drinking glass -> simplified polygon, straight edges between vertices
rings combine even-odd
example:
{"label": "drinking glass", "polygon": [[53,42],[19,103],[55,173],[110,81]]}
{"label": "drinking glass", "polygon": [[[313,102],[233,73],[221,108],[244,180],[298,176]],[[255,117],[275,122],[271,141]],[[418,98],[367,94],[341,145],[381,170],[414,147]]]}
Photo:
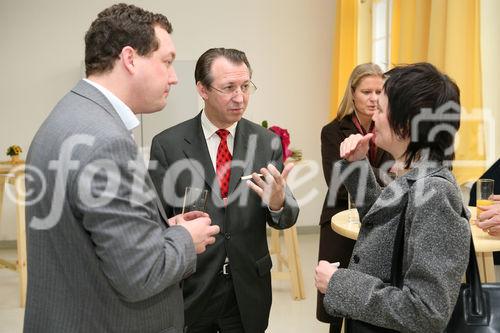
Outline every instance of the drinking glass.
{"label": "drinking glass", "polygon": [[[493,204],[493,201],[489,198],[493,195],[494,189],[494,180],[492,179],[478,179],[477,183],[476,184],[476,207],[479,206],[488,206]],[[478,209],[477,208],[477,219],[482,210]]]}
{"label": "drinking glass", "polygon": [[192,211],[199,211],[206,212],[206,205],[208,194],[208,190],[191,187],[186,187],[184,196],[182,214]]}
{"label": "drinking glass", "polygon": [[358,216],[355,211],[356,207],[355,201],[349,193],[348,191],[348,222],[351,223],[359,223],[359,220]]}

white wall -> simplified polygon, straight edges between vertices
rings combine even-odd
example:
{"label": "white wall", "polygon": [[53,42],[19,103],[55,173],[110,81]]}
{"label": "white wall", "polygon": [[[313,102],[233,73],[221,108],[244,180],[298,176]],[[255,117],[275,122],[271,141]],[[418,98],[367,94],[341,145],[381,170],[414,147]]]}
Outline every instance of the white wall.
{"label": "white wall", "polygon": [[[292,139],[292,146],[302,149],[304,157],[320,168],[320,128],[328,121],[332,42],[336,2],[332,0],[217,0],[213,1],[181,0],[160,1],[144,0],[133,3],[146,9],[163,13],[173,22],[174,32],[173,36],[177,49],[179,65],[183,66],[181,84],[194,85],[192,73],[185,69],[185,65],[194,62],[207,48],[219,46],[239,48],[246,52],[254,70],[253,80],[259,88],[250,103],[246,118],[259,122],[264,119],[289,129]],[[30,1],[25,0],[0,0],[0,62],[2,69],[0,79],[0,153],[11,144],[20,144],[26,151],[35,132],[54,105],[80,78],[84,51],[83,35],[98,12],[114,2],[99,0],[78,1],[74,0]],[[321,171],[304,186],[294,191],[299,199],[314,188],[317,192],[314,201],[302,206],[299,225],[317,225],[325,190]],[[6,203],[0,230],[0,240],[15,239],[14,215],[11,203]],[[193,115],[197,111],[172,109],[168,108],[160,118],[166,128]],[[178,89],[188,91],[189,87],[179,85]],[[151,118],[149,124],[160,124]],[[148,116],[144,116],[144,124],[148,124]]]}

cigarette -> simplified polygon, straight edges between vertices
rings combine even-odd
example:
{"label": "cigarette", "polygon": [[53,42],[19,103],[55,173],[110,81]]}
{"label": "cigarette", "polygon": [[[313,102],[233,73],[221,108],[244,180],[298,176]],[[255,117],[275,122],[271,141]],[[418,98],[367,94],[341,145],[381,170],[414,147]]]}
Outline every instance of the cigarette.
{"label": "cigarette", "polygon": [[[242,175],[241,180],[247,180],[252,179],[252,175],[245,175],[247,176],[243,176]],[[258,172],[257,176],[261,177],[264,175],[259,173]]]}

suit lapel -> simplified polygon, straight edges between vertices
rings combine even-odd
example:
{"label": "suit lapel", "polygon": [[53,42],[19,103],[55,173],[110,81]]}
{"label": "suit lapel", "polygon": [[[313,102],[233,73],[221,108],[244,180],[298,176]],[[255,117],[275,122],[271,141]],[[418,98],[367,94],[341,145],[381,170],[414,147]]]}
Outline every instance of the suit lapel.
{"label": "suit lapel", "polygon": [[[241,182],[241,177],[244,175],[248,175],[255,170],[252,170],[252,163],[244,165],[239,164],[246,162],[246,158],[248,150],[248,141],[252,133],[249,132],[249,128],[246,123],[246,119],[241,119],[238,123],[235,134],[235,137],[233,149],[233,162],[231,167],[231,171],[229,187],[229,193],[232,193],[235,189]],[[251,162],[254,162],[254,158]]]}
{"label": "suit lapel", "polygon": [[[217,181],[214,181],[215,177],[215,173],[206,142],[201,124],[201,112],[199,115],[191,120],[189,130],[185,134],[182,148],[185,155],[193,167],[205,181],[212,191],[217,193],[220,198],[220,188]],[[193,163],[193,160],[202,164],[202,170],[197,163]]]}
{"label": "suit lapel", "polygon": [[[201,125],[201,112],[197,117],[193,118],[190,124],[190,128],[185,135],[182,143],[185,156],[189,159],[194,169],[204,178],[206,183],[211,189],[220,199],[220,189],[215,173]],[[241,182],[241,176],[249,174],[255,170],[252,170],[253,165],[250,163],[243,166],[238,163],[244,163],[246,158],[248,145],[248,140],[251,134],[247,125],[245,119],[241,119],[238,123],[236,130],[233,151],[233,161],[239,164],[231,167],[231,172],[229,188],[229,193],[232,193]],[[192,159],[201,163],[203,169],[200,169],[198,164],[192,163]]]}
{"label": "suit lapel", "polygon": [[125,125],[118,114],[109,101],[99,90],[90,84],[83,80],[80,80],[77,84],[72,90],[72,92],[92,101],[99,106],[119,124],[125,130],[128,135],[130,132],[125,126]]}
{"label": "suit lapel", "polygon": [[340,129],[346,138],[350,136],[349,135],[353,134],[358,133],[358,132],[355,126],[350,117],[351,117],[351,115],[347,115],[342,119],[340,121]]}
{"label": "suit lapel", "polygon": [[[79,95],[92,101],[98,105],[120,124],[123,129],[125,130],[125,134],[129,135],[130,131],[125,127],[125,125],[118,114],[109,101],[100,91],[90,84],[83,80],[80,80],[77,84],[72,90],[75,93]],[[158,195],[151,179],[147,171],[145,174],[145,180],[148,186],[154,191],[155,195],[153,199],[153,203],[157,208],[160,216],[168,227],[168,218],[163,206],[159,200],[159,196]]]}
{"label": "suit lapel", "polygon": [[152,200],[154,205],[157,209],[161,218],[166,225],[168,226],[168,219],[167,215],[159,198],[161,198],[160,197],[157,192],[156,188],[150,176],[149,172],[146,171],[145,176],[145,181],[149,188],[153,190],[155,195],[154,196],[153,200]]}

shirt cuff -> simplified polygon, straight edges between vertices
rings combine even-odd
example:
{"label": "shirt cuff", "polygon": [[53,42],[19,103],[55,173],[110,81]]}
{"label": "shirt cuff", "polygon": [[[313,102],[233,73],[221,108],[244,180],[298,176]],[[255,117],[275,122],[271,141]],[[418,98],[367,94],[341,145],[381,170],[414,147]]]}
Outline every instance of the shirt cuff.
{"label": "shirt cuff", "polygon": [[272,218],[273,222],[278,223],[282,212],[284,207],[282,207],[278,210],[272,210],[268,205],[268,209]]}

